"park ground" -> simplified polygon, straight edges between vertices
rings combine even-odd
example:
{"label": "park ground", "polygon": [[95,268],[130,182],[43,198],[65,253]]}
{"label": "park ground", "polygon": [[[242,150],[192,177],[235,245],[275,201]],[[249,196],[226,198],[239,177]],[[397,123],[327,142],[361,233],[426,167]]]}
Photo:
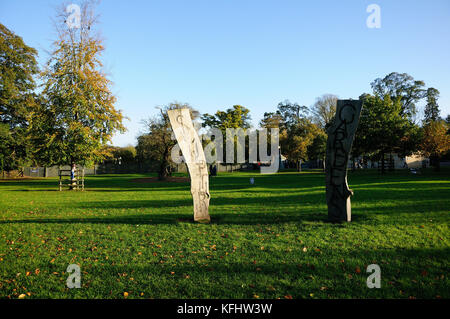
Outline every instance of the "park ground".
{"label": "park ground", "polygon": [[[86,191],[58,191],[57,179],[0,180],[0,298],[148,298],[450,298],[450,235],[449,231],[450,171],[434,172],[430,170],[414,175],[404,170],[381,175],[374,171],[349,172],[349,186],[356,192],[352,200],[352,223],[328,224],[323,172],[318,171],[284,172],[273,175],[261,175],[256,172],[222,173],[211,179],[210,224],[194,223],[189,182],[145,183],[134,181],[149,175],[109,175],[86,177]],[[381,289],[368,289],[366,267],[377,263],[381,269]],[[78,264],[81,269],[81,289],[67,289],[68,264]],[[255,184],[250,186],[249,177],[255,177]]]}

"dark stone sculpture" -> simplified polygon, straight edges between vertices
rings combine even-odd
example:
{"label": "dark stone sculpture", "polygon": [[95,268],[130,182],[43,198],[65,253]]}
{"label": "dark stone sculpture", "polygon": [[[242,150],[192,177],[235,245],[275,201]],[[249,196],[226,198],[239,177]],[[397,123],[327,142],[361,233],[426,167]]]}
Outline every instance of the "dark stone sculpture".
{"label": "dark stone sculpture", "polygon": [[363,101],[357,100],[338,100],[337,103],[336,115],[331,125],[327,130],[328,135],[326,153],[326,194],[328,209],[328,217],[331,222],[351,221],[351,208],[350,197],[354,193],[348,188],[347,179],[347,168],[349,156],[354,137],[358,124]]}

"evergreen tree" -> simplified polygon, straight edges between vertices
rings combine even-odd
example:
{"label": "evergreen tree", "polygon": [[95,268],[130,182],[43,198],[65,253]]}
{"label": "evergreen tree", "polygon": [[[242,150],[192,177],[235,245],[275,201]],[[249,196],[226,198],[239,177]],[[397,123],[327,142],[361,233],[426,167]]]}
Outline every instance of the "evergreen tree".
{"label": "evergreen tree", "polygon": [[425,123],[428,123],[432,121],[436,121],[440,119],[440,113],[439,106],[437,102],[440,93],[437,89],[433,88],[428,88],[426,92],[426,97],[427,103],[424,110],[424,119]]}

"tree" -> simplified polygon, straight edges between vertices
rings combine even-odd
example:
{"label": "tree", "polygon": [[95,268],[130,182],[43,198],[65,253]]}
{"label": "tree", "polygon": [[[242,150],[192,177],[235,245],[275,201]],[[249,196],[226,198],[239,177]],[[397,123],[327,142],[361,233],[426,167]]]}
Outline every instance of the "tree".
{"label": "tree", "polygon": [[267,128],[282,128],[284,124],[283,119],[278,110],[277,112],[265,112],[263,116],[263,119],[259,122],[260,127]]}
{"label": "tree", "polygon": [[49,165],[80,164],[87,165],[104,158],[103,146],[110,142],[114,133],[125,131],[122,112],[115,108],[116,97],[110,91],[111,83],[102,69],[101,55],[104,50],[102,42],[98,36],[94,35],[95,18],[91,2],[84,2],[81,7],[80,28],[70,28],[65,23],[69,17],[65,10],[58,16],[57,27],[59,38],[54,43],[54,49],[42,75],[44,82],[42,94],[45,100],[40,103],[33,120],[33,134],[36,146],[35,157],[44,164]]}
{"label": "tree", "polygon": [[213,116],[207,113],[203,114],[201,118],[203,122],[202,125],[204,127],[214,127],[219,129],[225,133],[226,128],[241,128],[245,129],[250,127],[250,119],[251,119],[249,114],[250,110],[240,105],[233,105],[233,108],[230,108],[225,111],[217,111]]}
{"label": "tree", "polygon": [[313,116],[313,121],[317,124],[324,130],[331,122],[335,116],[338,97],[335,95],[330,94],[326,94],[317,98],[315,104],[311,108],[311,112]]}
{"label": "tree", "polygon": [[426,92],[426,97],[427,103],[424,110],[424,119],[425,123],[429,123],[431,121],[436,121],[440,119],[440,113],[439,106],[437,102],[440,93],[437,89],[433,88],[428,88]]}
{"label": "tree", "polygon": [[425,92],[424,88],[425,84],[423,81],[415,80],[413,77],[406,73],[401,73],[393,72],[382,78],[378,78],[371,83],[374,95],[384,98],[385,96],[389,96],[391,101],[395,101],[400,98],[401,107],[400,114],[412,118],[416,113],[416,103],[425,96]]}
{"label": "tree", "polygon": [[28,132],[29,117],[32,112],[35,102],[36,96],[34,92],[36,86],[34,77],[38,73],[38,69],[36,60],[37,52],[34,48],[27,46],[21,38],[8,29],[2,24],[0,24],[0,130],[0,162],[2,169],[9,170],[16,169],[24,164],[28,160],[30,151],[30,145],[27,132]]}
{"label": "tree", "polygon": [[416,144],[412,138],[415,132],[414,127],[407,117],[402,111],[402,105],[400,97],[395,100],[391,100],[391,96],[387,95],[383,98],[366,94],[364,94],[359,98],[363,100],[363,108],[361,112],[360,120],[353,145],[352,150],[353,156],[365,154],[382,161],[381,173],[385,173],[384,161],[385,155],[394,152],[402,153],[405,155],[414,151]]}
{"label": "tree", "polygon": [[172,128],[167,114],[167,110],[186,108],[190,110],[192,120],[198,119],[199,112],[195,110],[188,104],[175,102],[159,108],[161,113],[142,122],[146,125],[146,133],[138,137],[138,144],[136,148],[138,158],[142,161],[148,160],[155,163],[157,166],[159,180],[166,180],[170,173],[171,160],[170,157],[172,149],[177,143],[175,139],[172,139]]}
{"label": "tree", "polygon": [[442,120],[436,121],[431,121],[423,126],[424,134],[423,140],[421,144],[421,148],[422,152],[425,156],[429,157],[436,170],[439,171],[440,169],[440,157],[444,154],[449,151],[450,147],[450,136],[448,133],[449,126],[446,122]]}
{"label": "tree", "polygon": [[277,114],[279,114],[283,120],[283,124],[284,128],[289,129],[290,126],[294,126],[298,123],[300,119],[306,117],[309,109],[305,106],[301,106],[297,103],[292,103],[288,100],[283,101],[285,102],[280,102],[277,107]]}
{"label": "tree", "polygon": [[310,155],[319,155],[313,152],[311,147],[316,137],[322,133],[320,128],[316,125],[307,117],[308,111],[307,106],[301,106],[297,103],[292,103],[287,100],[279,103],[276,112],[265,113],[260,125],[267,128],[274,127],[278,127],[280,130],[280,145],[282,154],[286,155],[289,161],[295,163],[298,171],[301,171],[301,161],[305,161],[308,160]]}
{"label": "tree", "polygon": [[309,159],[320,160],[322,160],[324,170],[325,168],[325,159],[326,151],[327,137],[328,137],[324,130],[317,128],[319,129],[312,131],[316,134],[313,139],[311,144],[309,145],[307,150],[308,156]]}
{"label": "tree", "polygon": [[[225,111],[221,111],[219,110],[213,115],[206,113],[201,116],[202,122],[202,127],[216,128],[220,130],[224,138],[222,143],[224,143],[222,148],[224,153],[224,158],[225,160],[227,155],[226,148],[226,140],[232,137],[227,135],[227,129],[236,129],[240,128],[245,130],[251,127],[250,121],[251,119],[249,114],[250,110],[243,106],[239,105],[233,105],[233,108],[230,108]],[[234,157],[233,161],[236,162],[237,160],[237,151],[238,147],[242,147],[241,145],[238,145],[239,141],[237,135],[233,136],[234,144]],[[248,148],[248,144],[246,142],[243,149]],[[245,138],[248,140],[248,137]]]}
{"label": "tree", "polygon": [[121,147],[109,146],[109,145],[105,147],[105,154],[107,154],[106,159],[121,163],[122,164],[129,164],[134,162],[137,154],[136,148],[135,147],[130,145],[125,147]]}
{"label": "tree", "polygon": [[309,119],[307,118],[300,118],[296,123],[291,125],[282,135],[281,142],[282,148],[288,159],[289,160],[296,163],[297,171],[301,171],[301,161],[306,161],[309,159],[309,155],[313,154],[311,147],[316,137],[321,134],[322,130]]}

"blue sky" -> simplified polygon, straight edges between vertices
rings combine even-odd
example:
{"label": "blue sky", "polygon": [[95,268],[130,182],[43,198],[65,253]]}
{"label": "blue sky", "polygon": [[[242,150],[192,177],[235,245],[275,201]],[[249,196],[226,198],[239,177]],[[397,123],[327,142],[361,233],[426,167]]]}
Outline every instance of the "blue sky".
{"label": "blue sky", "polygon": [[[363,92],[371,93],[370,82],[391,72],[405,72],[440,90],[441,115],[450,114],[450,0],[414,1],[410,0],[368,1],[295,1],[231,0],[123,1],[103,0],[97,8],[100,18],[99,28],[105,41],[106,50],[103,59],[106,70],[114,83],[113,91],[118,97],[117,105],[130,120],[124,121],[129,131],[113,138],[114,145],[136,144],[136,137],[143,128],[139,121],[157,113],[155,106],[177,101],[189,103],[203,113],[210,113],[239,104],[250,108],[253,124],[257,125],[264,112],[275,110],[278,103],[286,99],[309,106],[322,94],[333,93],[342,98],[357,98]],[[51,49],[51,42],[56,38],[51,19],[61,1],[0,0],[0,22],[24,38],[25,42],[39,50],[39,62],[44,63],[48,57],[45,51]],[[366,26],[367,6],[373,3],[381,7],[381,29],[370,29]]]}

